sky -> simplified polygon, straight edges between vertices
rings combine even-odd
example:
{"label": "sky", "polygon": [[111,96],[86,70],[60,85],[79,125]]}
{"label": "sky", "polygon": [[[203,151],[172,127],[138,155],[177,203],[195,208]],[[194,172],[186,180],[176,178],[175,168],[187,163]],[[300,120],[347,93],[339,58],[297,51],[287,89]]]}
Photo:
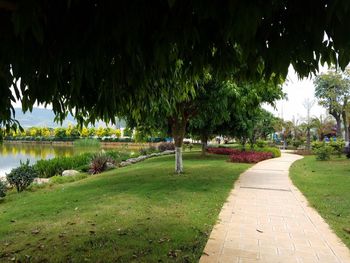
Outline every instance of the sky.
{"label": "sky", "polygon": [[[307,78],[300,79],[297,75],[292,66],[290,66],[288,72],[287,81],[283,84],[282,89],[287,95],[287,99],[281,100],[276,102],[276,109],[268,105],[264,105],[264,108],[272,112],[275,116],[283,118],[285,120],[293,120],[293,118],[301,122],[306,119],[307,112],[304,106],[303,107],[303,102],[308,99],[314,101],[314,105],[311,109],[310,115],[311,117],[316,116],[325,115],[326,111],[324,107],[319,106],[314,96],[315,88],[313,84],[314,76]],[[320,67],[320,73],[326,72],[328,68],[326,67]]]}

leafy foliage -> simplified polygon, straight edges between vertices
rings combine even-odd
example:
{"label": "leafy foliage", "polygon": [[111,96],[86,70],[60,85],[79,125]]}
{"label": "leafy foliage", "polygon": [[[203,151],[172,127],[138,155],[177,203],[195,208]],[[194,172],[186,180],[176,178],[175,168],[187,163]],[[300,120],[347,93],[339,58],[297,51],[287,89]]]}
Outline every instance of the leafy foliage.
{"label": "leafy foliage", "polygon": [[64,170],[70,169],[74,169],[84,165],[88,164],[93,154],[89,153],[84,153],[84,154],[68,157],[57,157],[52,159],[44,160],[38,160],[34,166],[34,167],[38,174],[38,177],[44,178],[48,178],[57,175],[61,175]]}
{"label": "leafy foliage", "polygon": [[[93,121],[99,118],[115,121],[115,117],[125,104],[153,96],[152,91],[160,91],[165,88],[160,85],[162,81],[172,77],[178,61],[182,61],[188,80],[201,74],[202,68],[211,68],[214,76],[226,77],[227,72],[234,73],[238,78],[252,79],[261,73],[269,78],[273,71],[279,76],[286,76],[290,63],[302,77],[317,71],[319,63],[339,63],[343,69],[350,61],[348,39],[349,32],[348,19],[350,10],[348,1],[333,1],[326,4],[322,1],[311,2],[296,4],[292,1],[255,2],[239,1],[234,2],[190,1],[119,2],[111,1],[57,1],[51,2],[35,0],[29,2],[25,1],[9,2],[1,7],[1,25],[2,39],[0,47],[1,69],[0,85],[1,123],[8,126],[16,125],[11,112],[11,101],[15,101],[17,96],[21,99],[24,110],[30,110],[35,103],[52,103],[53,109],[60,119],[65,117],[68,109],[82,120]],[[9,87],[14,84],[15,96]],[[329,37],[324,41],[325,33]]]}
{"label": "leafy foliage", "polygon": [[28,159],[25,163],[21,162],[19,167],[12,169],[10,173],[6,175],[6,178],[9,184],[16,187],[17,192],[21,192],[27,188],[34,180],[34,178],[38,176],[38,174],[36,170],[35,170],[33,166],[29,165],[29,161]]}
{"label": "leafy foliage", "polygon": [[101,173],[107,169],[107,163],[114,163],[114,160],[104,153],[100,152],[92,156],[91,160],[90,165],[89,173],[93,174],[97,174]]}
{"label": "leafy foliage", "polygon": [[7,187],[6,183],[2,180],[0,180],[0,198],[2,198],[6,196],[7,188]]}
{"label": "leafy foliage", "polygon": [[[325,107],[328,111],[328,113],[334,117],[337,123],[337,136],[340,137],[342,136],[341,131],[341,120],[342,118],[345,127],[348,127],[347,123],[346,110],[348,106],[348,102],[350,98],[350,73],[348,69],[347,71],[341,73],[334,71],[329,71],[316,77],[314,83],[316,87],[315,91],[315,95],[319,100],[319,104]],[[346,133],[345,139],[348,140],[348,133],[346,128],[345,134]]]}
{"label": "leafy foliage", "polygon": [[334,151],[333,147],[332,147],[329,145],[325,144],[319,147],[314,149],[313,151],[316,155],[316,159],[322,161],[324,161],[329,160]]}

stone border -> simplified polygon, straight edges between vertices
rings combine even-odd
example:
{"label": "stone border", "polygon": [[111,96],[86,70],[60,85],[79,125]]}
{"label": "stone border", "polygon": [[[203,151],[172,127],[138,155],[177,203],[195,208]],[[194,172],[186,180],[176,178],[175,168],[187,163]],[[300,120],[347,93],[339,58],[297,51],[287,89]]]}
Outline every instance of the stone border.
{"label": "stone border", "polygon": [[153,157],[168,155],[173,154],[176,152],[173,150],[168,150],[161,152],[157,153],[153,153],[148,155],[142,155],[138,157],[134,158],[127,159],[126,161],[122,161],[122,162],[118,164],[118,167],[123,167],[128,166],[132,164],[140,162]]}

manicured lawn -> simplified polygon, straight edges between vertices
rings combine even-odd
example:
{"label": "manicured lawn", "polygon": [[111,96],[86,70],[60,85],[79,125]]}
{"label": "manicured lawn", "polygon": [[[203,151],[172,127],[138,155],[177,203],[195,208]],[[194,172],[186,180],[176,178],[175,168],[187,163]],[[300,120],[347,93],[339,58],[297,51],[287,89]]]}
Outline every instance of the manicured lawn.
{"label": "manicured lawn", "polygon": [[245,164],[234,164],[226,161],[228,156],[211,155],[203,158],[197,153],[186,153],[184,162],[186,174],[179,176],[173,174],[174,156],[165,156],[147,160],[141,163],[111,171],[76,182],[52,186],[30,192],[10,193],[0,205],[0,262],[11,260],[50,262],[166,262],[172,261],[181,262],[195,262],[199,259],[209,234],[221,208],[234,182],[242,172],[251,165]]}
{"label": "manicured lawn", "polygon": [[335,158],[329,161],[316,161],[314,156],[308,156],[303,159],[296,162],[292,165],[290,172],[291,178],[293,182],[303,193],[307,198],[310,204],[316,209],[348,247],[350,248],[350,218],[350,160],[343,158]]}

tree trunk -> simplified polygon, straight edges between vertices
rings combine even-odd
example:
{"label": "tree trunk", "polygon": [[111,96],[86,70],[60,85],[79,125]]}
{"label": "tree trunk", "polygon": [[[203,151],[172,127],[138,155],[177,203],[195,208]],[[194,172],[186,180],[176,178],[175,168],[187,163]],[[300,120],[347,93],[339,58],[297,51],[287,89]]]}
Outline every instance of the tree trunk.
{"label": "tree trunk", "polygon": [[349,130],[347,128],[348,124],[347,126],[347,118],[345,110],[344,112],[343,110],[342,115],[344,130],[345,133],[344,138],[345,142],[348,142],[349,140]]}
{"label": "tree trunk", "polygon": [[186,129],[187,119],[184,115],[183,111],[180,111],[179,115],[171,119],[172,136],[173,136],[175,144],[175,173],[179,174],[184,172],[183,171],[182,150],[183,141],[185,134]]}
{"label": "tree trunk", "polygon": [[310,148],[311,144],[311,140],[310,127],[307,127],[307,149],[310,150],[311,146]]}
{"label": "tree trunk", "polygon": [[337,128],[336,132],[336,136],[339,138],[342,138],[341,125],[341,120],[340,116],[336,116],[338,117],[335,117],[336,121],[336,130]]}
{"label": "tree trunk", "polygon": [[202,155],[205,156],[206,154],[207,149],[207,145],[208,137],[204,135],[201,136],[202,151]]}

